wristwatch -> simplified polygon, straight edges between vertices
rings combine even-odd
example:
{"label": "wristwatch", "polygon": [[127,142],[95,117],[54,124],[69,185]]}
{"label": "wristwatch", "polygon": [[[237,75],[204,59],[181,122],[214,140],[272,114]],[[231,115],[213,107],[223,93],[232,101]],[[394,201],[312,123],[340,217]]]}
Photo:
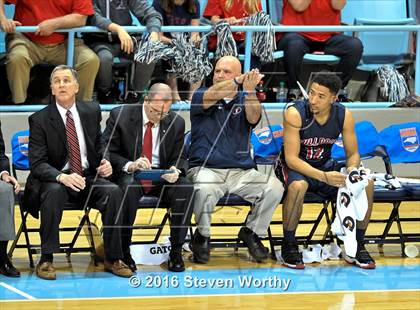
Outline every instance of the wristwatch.
{"label": "wristwatch", "polygon": [[242,84],[243,83],[239,83],[236,79],[236,76],[235,78],[234,76],[233,81],[237,86],[241,86]]}
{"label": "wristwatch", "polygon": [[243,96],[246,97],[256,93],[257,92],[254,92],[242,91]]}

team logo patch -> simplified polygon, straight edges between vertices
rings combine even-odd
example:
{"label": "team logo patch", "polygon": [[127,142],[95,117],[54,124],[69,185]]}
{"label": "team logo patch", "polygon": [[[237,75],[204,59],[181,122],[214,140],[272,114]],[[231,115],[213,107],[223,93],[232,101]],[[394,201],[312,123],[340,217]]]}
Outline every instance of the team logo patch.
{"label": "team logo patch", "polygon": [[257,137],[259,142],[266,145],[270,144],[274,136],[274,138],[282,137],[283,135],[283,130],[278,130],[270,131],[272,130],[268,127],[262,127],[264,128],[254,130],[254,133]]}
{"label": "team logo patch", "polygon": [[351,171],[349,175],[349,179],[352,184],[353,184],[359,181],[360,179],[360,177],[358,171]]}
{"label": "team logo patch", "polygon": [[350,197],[347,193],[343,192],[341,192],[340,199],[340,203],[347,208],[349,206],[351,198]]}
{"label": "team logo patch", "polygon": [[233,115],[237,115],[241,113],[242,112],[242,108],[240,107],[235,107],[232,113]]}
{"label": "team logo patch", "polygon": [[417,132],[415,127],[410,127],[412,128],[408,128],[400,129],[400,135],[403,148],[409,152],[415,152],[419,147],[419,140]]}
{"label": "team logo patch", "polygon": [[355,226],[355,222],[353,218],[349,216],[345,217],[342,223],[343,226],[349,230],[351,231],[349,232],[353,232]]}
{"label": "team logo patch", "polygon": [[28,150],[29,136],[19,136],[18,139],[19,150],[22,154],[26,155],[28,154]]}

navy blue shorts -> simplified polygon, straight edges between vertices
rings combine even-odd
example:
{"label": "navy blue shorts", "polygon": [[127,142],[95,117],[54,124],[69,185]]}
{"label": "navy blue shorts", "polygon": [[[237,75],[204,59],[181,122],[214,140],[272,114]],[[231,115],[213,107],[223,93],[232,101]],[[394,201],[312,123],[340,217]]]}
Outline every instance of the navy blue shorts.
{"label": "navy blue shorts", "polygon": [[[286,189],[293,181],[300,181],[302,180],[308,182],[308,190],[326,198],[336,197],[338,188],[327,184],[327,183],[319,181],[310,177],[305,176],[300,173],[288,168],[283,160],[281,163],[281,169],[277,169],[276,173],[279,178],[283,183]],[[323,171],[339,171],[345,165],[338,163],[332,159],[329,159],[325,164],[321,166],[316,168]]]}

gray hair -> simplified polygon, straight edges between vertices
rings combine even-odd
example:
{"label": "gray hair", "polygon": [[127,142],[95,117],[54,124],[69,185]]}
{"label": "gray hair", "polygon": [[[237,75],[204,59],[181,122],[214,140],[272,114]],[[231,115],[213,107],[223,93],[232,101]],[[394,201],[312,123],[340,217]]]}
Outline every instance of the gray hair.
{"label": "gray hair", "polygon": [[73,77],[77,83],[79,82],[78,79],[78,75],[76,71],[72,67],[65,65],[59,65],[55,67],[51,73],[50,78],[50,84],[52,84],[52,80],[55,73],[55,72],[59,71],[70,70],[71,73]]}

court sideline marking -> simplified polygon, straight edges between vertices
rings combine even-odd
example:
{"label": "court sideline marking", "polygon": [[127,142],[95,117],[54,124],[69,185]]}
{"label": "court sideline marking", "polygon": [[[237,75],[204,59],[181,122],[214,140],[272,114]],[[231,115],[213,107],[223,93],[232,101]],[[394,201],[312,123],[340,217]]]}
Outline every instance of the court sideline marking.
{"label": "court sideline marking", "polygon": [[36,298],[18,289],[3,282],[0,282],[0,286],[2,286],[7,289],[30,300],[36,300]]}
{"label": "court sideline marking", "polygon": [[[198,294],[196,295],[174,295],[152,296],[140,296],[118,297],[92,297],[70,298],[64,298],[56,299],[52,298],[44,299],[39,299],[35,298],[29,295],[28,296],[32,297],[28,300],[12,299],[0,301],[0,303],[15,302],[31,302],[66,301],[89,300],[120,300],[141,299],[174,298],[184,298],[207,297],[211,297],[217,296],[212,294]],[[294,292],[268,293],[249,293],[227,294],[218,294],[217,297],[222,296],[230,297],[239,296],[249,296],[272,295],[292,295],[315,294],[335,294],[358,293],[370,293],[374,292],[378,293],[391,292],[420,292],[420,289],[391,289],[389,290],[355,290],[347,291],[349,290],[337,291],[316,291]]]}

